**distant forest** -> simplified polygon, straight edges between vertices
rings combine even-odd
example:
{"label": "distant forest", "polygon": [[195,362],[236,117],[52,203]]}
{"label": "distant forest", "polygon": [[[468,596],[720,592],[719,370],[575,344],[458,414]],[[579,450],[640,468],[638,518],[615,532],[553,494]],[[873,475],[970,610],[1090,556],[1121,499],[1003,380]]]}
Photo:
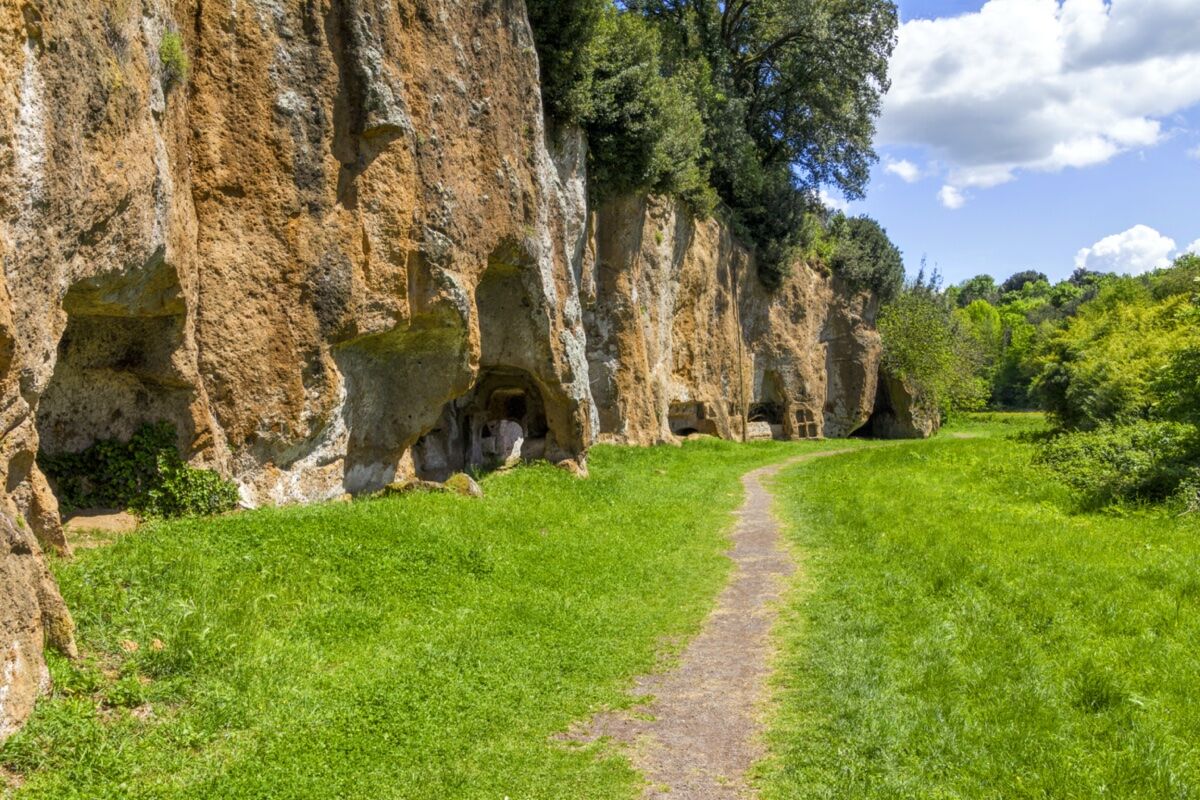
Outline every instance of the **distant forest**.
{"label": "distant forest", "polygon": [[1042,409],[1055,429],[1042,446],[1039,460],[1077,488],[1091,504],[1173,500],[1189,511],[1200,507],[1200,268],[1200,256],[1181,255],[1172,266],[1134,277],[1077,269],[1070,278],[1052,285],[1041,272],[1022,271],[999,283],[985,274],[943,290],[937,277],[918,276],[884,309],[880,323],[888,369],[905,378],[926,402],[936,404],[946,417],[962,411],[990,409]]}

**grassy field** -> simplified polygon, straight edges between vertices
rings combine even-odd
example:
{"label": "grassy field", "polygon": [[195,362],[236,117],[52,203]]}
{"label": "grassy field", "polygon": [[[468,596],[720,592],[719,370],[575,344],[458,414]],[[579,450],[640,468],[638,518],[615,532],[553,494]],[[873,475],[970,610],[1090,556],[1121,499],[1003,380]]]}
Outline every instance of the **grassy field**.
{"label": "grassy field", "polygon": [[[737,445],[705,440],[677,448],[593,450],[591,480],[580,481],[545,466],[487,477],[484,500],[431,495],[255,512],[214,520],[162,524],[54,567],[80,626],[85,662],[52,661],[56,687],[27,728],[0,750],[0,768],[24,783],[16,798],[633,798],[641,781],[622,757],[598,746],[566,746],[553,736],[600,707],[625,705],[630,677],[652,669],[663,642],[693,633],[729,572],[723,552],[743,471],[810,450],[869,446],[864,442]],[[764,798],[1200,798],[1200,522],[1152,511],[1081,514],[1065,490],[1029,466],[1032,445],[1018,436],[1039,424],[1031,415],[991,414],[960,422],[935,441],[889,445],[789,469],[776,482],[780,510],[803,568],[783,615],[769,758],[758,772]]]}
{"label": "grassy field", "polygon": [[24,780],[19,798],[494,798],[626,798],[635,794],[639,779],[621,758],[558,744],[551,736],[603,705],[621,705],[630,677],[651,669],[661,640],[695,630],[727,575],[726,538],[741,492],[737,476],[755,466],[837,443],[735,445],[708,441],[646,450],[596,447],[591,462],[593,477],[583,482],[546,466],[486,478],[484,500],[422,496],[255,512],[214,520],[162,524],[54,568],[77,620],[88,661],[80,667],[54,660],[55,694],[41,704],[29,726],[0,750],[0,766]]}
{"label": "grassy field", "polygon": [[1200,523],[1159,513],[1082,514],[1062,488],[1029,467],[1031,445],[1005,436],[1031,425],[1028,415],[993,415],[950,430],[979,436],[884,448],[816,462],[783,473],[777,484],[781,510],[805,573],[786,610],[777,683],[778,705],[769,736],[773,755],[759,774],[766,798],[1197,798],[1200,790]]}

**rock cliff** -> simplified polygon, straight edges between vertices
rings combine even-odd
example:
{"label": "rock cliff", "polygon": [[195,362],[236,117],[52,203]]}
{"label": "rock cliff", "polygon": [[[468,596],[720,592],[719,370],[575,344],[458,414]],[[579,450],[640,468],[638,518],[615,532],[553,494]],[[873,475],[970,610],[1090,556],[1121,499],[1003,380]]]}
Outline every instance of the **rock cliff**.
{"label": "rock cliff", "polygon": [[757,279],[752,257],[717,220],[696,221],[670,199],[634,197],[607,203],[591,214],[589,245],[585,254],[582,285],[592,397],[599,412],[597,439],[640,444],[661,442],[694,432],[730,438],[773,436],[780,439],[848,436],[866,422],[873,411],[881,346],[873,324],[878,304],[869,294],[850,292],[827,273],[798,262],[781,289],[769,293]]}
{"label": "rock cliff", "polygon": [[[44,549],[69,555],[54,494],[37,465],[36,454],[79,450],[99,438],[127,437],[144,422],[170,421],[186,458],[236,479],[245,505],[308,501],[377,489],[398,478],[433,478],[507,457],[547,458],[581,472],[592,441],[661,442],[694,431],[727,436],[845,436],[868,421],[877,395],[878,346],[872,297],[849,292],[822,271],[800,264],[780,292],[767,294],[754,277],[752,258],[717,221],[695,221],[667,199],[627,198],[588,212],[584,142],[577,132],[547,130],[542,114],[537,59],[522,0],[322,0],[29,0],[0,4],[0,494],[0,588],[0,737],[22,718],[43,678],[42,640],[72,653],[71,621],[43,561]],[[162,42],[178,36],[190,63],[186,78]]]}

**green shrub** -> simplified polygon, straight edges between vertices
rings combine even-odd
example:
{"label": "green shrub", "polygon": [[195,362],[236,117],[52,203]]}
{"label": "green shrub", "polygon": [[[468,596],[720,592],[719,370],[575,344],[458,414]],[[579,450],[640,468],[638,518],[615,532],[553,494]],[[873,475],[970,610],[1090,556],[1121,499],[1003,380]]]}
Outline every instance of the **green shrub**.
{"label": "green shrub", "polygon": [[175,447],[176,431],[169,422],[143,425],[127,442],[100,440],[82,452],[39,456],[39,464],[49,477],[55,481],[61,503],[66,508],[124,508],[143,516],[165,518],[219,513],[236,508],[238,497],[236,485],[212,471],[192,468],[183,461]]}
{"label": "green shrub", "polygon": [[1200,462],[1200,431],[1194,426],[1180,423],[1141,421],[1125,425],[1104,425],[1095,430],[1066,433],[1049,440],[1041,446],[1034,461],[1048,468],[1067,484],[1081,493],[1089,504],[1099,506],[1124,501],[1162,501],[1178,493],[1187,481],[1195,479],[1195,465]]}
{"label": "green shrub", "polygon": [[[1154,380],[1161,379],[1183,349],[1196,345],[1196,309],[1187,295],[1175,295],[1157,302],[1143,283],[1130,277],[1108,281],[1093,300],[1084,303],[1063,328],[1047,338],[1032,357],[1040,368],[1032,386],[1041,404],[1058,426],[1067,429],[1092,429],[1104,423],[1126,423],[1157,416],[1156,407],[1161,400]],[[1188,364],[1179,362],[1177,378],[1186,383]]]}
{"label": "green shrub", "polygon": [[190,63],[184,47],[182,36],[176,32],[168,32],[163,35],[159,48],[159,58],[164,71],[164,82],[168,87],[178,84],[183,84],[187,81],[190,69]]}

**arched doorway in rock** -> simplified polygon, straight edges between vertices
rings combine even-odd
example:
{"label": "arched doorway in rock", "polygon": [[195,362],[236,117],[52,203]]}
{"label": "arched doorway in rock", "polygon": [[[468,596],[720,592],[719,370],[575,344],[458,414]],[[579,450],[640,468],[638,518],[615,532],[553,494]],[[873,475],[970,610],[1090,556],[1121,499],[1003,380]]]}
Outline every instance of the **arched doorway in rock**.
{"label": "arched doorway in rock", "polygon": [[465,395],[446,405],[437,426],[421,437],[413,448],[414,464],[419,477],[429,480],[444,480],[457,471],[486,471],[520,462],[544,458],[549,430],[543,393],[536,380],[525,370],[512,367],[490,367],[482,370],[471,390]]}
{"label": "arched doorway in rock", "polygon": [[671,433],[682,438],[697,433],[715,436],[719,436],[719,429],[711,414],[711,410],[704,402],[692,401],[671,402],[668,409],[668,422]]}
{"label": "arched doorway in rock", "polygon": [[419,439],[412,452],[418,477],[441,481],[457,470],[490,470],[519,461],[528,461],[546,458],[551,437],[551,414],[566,415],[566,408],[550,406],[556,398],[536,372],[538,366],[554,363],[549,341],[549,324],[537,276],[530,272],[537,266],[514,245],[504,245],[493,254],[474,292],[480,341],[479,372],[467,393],[445,405],[438,424]]}

